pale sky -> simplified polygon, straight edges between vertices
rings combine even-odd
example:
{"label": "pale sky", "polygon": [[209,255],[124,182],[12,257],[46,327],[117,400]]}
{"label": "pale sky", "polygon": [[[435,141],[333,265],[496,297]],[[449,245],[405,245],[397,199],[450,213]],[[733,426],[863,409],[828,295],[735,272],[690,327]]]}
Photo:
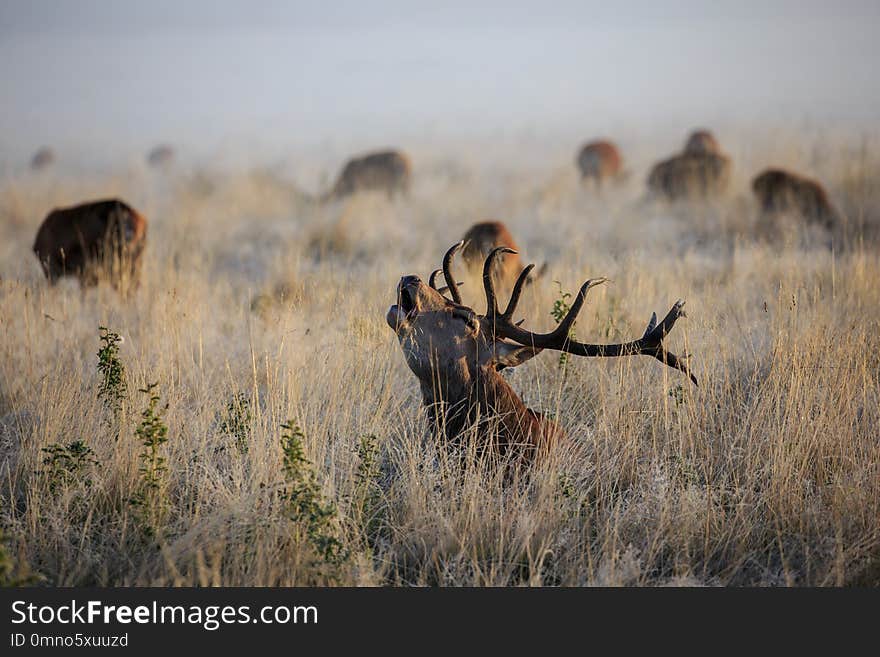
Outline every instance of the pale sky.
{"label": "pale sky", "polygon": [[875,125],[880,116],[879,2],[515,2],[272,2],[233,2],[229,0],[0,0],[0,77],[4,89],[0,126],[0,158],[28,153],[44,143],[125,151],[164,141],[208,147],[227,138],[279,139],[287,143],[317,142],[328,137],[385,140],[426,131],[436,135],[478,134],[523,128],[598,130],[614,121],[648,125],[668,120],[703,125],[732,120],[784,122],[790,118]]}

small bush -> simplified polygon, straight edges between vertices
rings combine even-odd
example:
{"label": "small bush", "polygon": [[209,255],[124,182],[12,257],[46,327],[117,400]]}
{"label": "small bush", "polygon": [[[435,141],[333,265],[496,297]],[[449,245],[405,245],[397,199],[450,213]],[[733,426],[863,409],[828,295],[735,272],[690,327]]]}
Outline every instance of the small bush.
{"label": "small bush", "polygon": [[370,543],[374,542],[379,535],[384,524],[386,510],[382,498],[382,493],[379,480],[381,472],[378,439],[374,434],[364,435],[359,441],[356,450],[358,458],[358,464],[354,477],[354,488],[350,502],[350,515],[355,518]]}
{"label": "small bush", "polygon": [[227,405],[224,417],[220,426],[221,431],[234,439],[236,446],[241,453],[248,453],[248,441],[252,417],[250,405],[251,401],[250,396],[242,392],[231,401]]}
{"label": "small bush", "polygon": [[281,445],[283,456],[283,470],[285,482],[282,491],[286,515],[296,526],[295,538],[299,542],[307,542],[314,551],[318,560],[334,569],[347,560],[348,554],[338,537],[338,519],[336,506],[331,502],[324,500],[319,484],[316,479],[312,465],[305,455],[303,444],[304,433],[294,422],[288,421],[280,426],[284,431],[281,438]]}
{"label": "small bush", "polygon": [[135,510],[138,521],[146,536],[156,535],[162,526],[167,507],[165,496],[167,465],[160,451],[161,446],[167,441],[168,428],[162,417],[163,409],[159,408],[160,397],[154,391],[158,384],[154,383],[139,391],[150,396],[148,406],[141,414],[142,420],[136,430],[136,434],[144,449],[140,456],[139,480],[137,489],[130,502]]}
{"label": "small bush", "polygon": [[91,466],[98,465],[93,450],[81,440],[77,440],[66,445],[55,443],[41,450],[44,455],[42,463],[44,468],[41,472],[46,479],[50,491],[54,494],[78,481],[86,487],[90,487],[92,482],[87,473]]}
{"label": "small bush", "polygon": [[98,358],[98,369],[102,378],[98,391],[98,399],[102,400],[108,413],[106,420],[107,426],[114,434],[114,440],[118,440],[120,429],[120,421],[124,403],[127,398],[127,385],[124,366],[119,356],[119,346],[123,341],[122,336],[102,326],[99,329],[99,338],[102,344],[97,354]]}
{"label": "small bush", "polygon": [[[560,281],[553,281],[558,287],[558,296],[554,301],[553,307],[549,313],[558,325],[565,317],[571,308],[570,301],[573,295],[564,290]],[[559,356],[559,365],[562,369],[568,361],[568,354],[561,352]],[[568,335],[568,339],[575,340],[575,330],[576,322],[572,323]]]}

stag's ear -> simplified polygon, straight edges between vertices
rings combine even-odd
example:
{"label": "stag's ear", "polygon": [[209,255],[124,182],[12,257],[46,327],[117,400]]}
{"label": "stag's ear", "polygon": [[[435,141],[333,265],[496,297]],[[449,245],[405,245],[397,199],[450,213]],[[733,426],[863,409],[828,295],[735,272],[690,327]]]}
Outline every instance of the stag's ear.
{"label": "stag's ear", "polygon": [[528,361],[543,350],[540,348],[525,346],[499,341],[494,344],[495,353],[490,363],[499,371],[507,367],[516,367]]}

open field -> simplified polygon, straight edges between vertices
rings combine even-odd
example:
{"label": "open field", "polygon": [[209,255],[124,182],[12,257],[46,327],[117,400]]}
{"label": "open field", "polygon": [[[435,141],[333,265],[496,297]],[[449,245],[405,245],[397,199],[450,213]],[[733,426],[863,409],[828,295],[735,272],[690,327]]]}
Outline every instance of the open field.
{"label": "open field", "polygon": [[[7,174],[0,182],[0,515],[11,577],[55,585],[524,585],[880,585],[880,141],[821,133],[797,141],[728,136],[722,140],[736,163],[732,190],[724,200],[692,206],[649,203],[642,199],[646,166],[680,138],[638,145],[628,182],[599,195],[580,187],[572,162],[575,148],[517,160],[413,150],[415,188],[407,201],[366,195],[318,207],[306,200],[288,175],[242,171]],[[592,291],[576,328],[579,338],[605,343],[640,335],[652,311],[664,313],[677,298],[686,299],[688,315],[670,336],[670,349],[693,352],[699,387],[650,359],[591,360],[545,353],[509,376],[527,404],[555,416],[572,437],[523,481],[505,486],[499,471],[481,462],[462,469],[429,433],[417,385],[384,318],[402,274],[427,275],[472,222],[504,219],[532,262],[550,261],[549,274],[526,294],[520,309],[530,328],[549,329],[557,284],[572,292],[589,276],[608,276],[614,283]],[[124,197],[150,219],[142,284],[125,301],[106,284],[81,293],[73,280],[48,287],[30,248],[39,223],[51,208],[109,195]],[[751,176],[769,163],[787,165],[822,179],[847,221],[832,234],[810,231],[793,222],[762,226],[747,187]],[[118,332],[127,386],[119,411],[108,409],[98,368],[99,326]],[[136,432],[150,396],[138,391],[152,382],[168,437],[151,460]],[[297,459],[297,440],[281,442],[288,420],[301,429],[306,464]],[[483,310],[479,282],[466,277],[464,300]],[[66,449],[52,462],[51,445]]]}

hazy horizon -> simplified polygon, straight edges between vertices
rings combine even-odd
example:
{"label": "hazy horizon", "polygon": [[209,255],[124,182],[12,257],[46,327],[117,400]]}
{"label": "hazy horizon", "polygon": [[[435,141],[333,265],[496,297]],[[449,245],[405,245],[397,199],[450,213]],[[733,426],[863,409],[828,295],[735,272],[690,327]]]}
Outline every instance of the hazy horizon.
{"label": "hazy horizon", "polygon": [[631,3],[625,9],[579,3],[482,3],[420,8],[396,1],[365,8],[351,1],[318,6],[271,2],[252,8],[237,2],[191,2],[180,8],[167,0],[146,6],[129,2],[38,2],[0,3],[0,68],[8,95],[0,121],[0,161],[19,163],[43,143],[105,161],[167,141],[204,154],[224,143],[270,152],[298,144],[319,144],[328,140],[359,145],[394,143],[403,138],[510,134],[608,134],[622,126],[707,125],[735,122],[781,124],[805,120],[872,127],[880,115],[880,89],[873,69],[880,7],[863,1],[830,7],[814,2],[783,2],[765,6]]}

